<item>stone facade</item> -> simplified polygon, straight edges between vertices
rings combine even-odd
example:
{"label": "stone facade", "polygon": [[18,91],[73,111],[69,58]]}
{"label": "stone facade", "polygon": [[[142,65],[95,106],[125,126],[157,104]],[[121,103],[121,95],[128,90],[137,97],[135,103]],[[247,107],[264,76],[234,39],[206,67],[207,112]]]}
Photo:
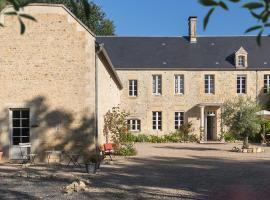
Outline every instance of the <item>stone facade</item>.
{"label": "stone facade", "polygon": [[[214,131],[213,140],[219,140],[222,129],[222,122],[220,117],[221,109],[221,104],[228,99],[234,98],[238,96],[236,89],[237,81],[237,75],[246,75],[247,79],[247,94],[243,94],[244,96],[248,96],[255,100],[265,101],[266,96],[263,92],[263,84],[264,74],[270,74],[270,71],[258,71],[240,70],[236,69],[233,71],[202,71],[196,70],[192,71],[178,70],[163,70],[159,71],[155,70],[116,70],[121,78],[124,88],[121,94],[121,104],[122,108],[129,112],[131,118],[141,119],[141,133],[158,135],[167,134],[175,131],[174,124],[174,112],[181,111],[185,112],[185,122],[191,121],[193,125],[193,133],[199,136],[201,135],[200,127],[201,119],[200,106],[204,107],[204,111],[205,115],[209,111],[215,111],[217,118],[215,118],[214,127]],[[204,87],[204,75],[209,75],[207,74],[215,76],[215,94],[205,94]],[[162,75],[162,95],[156,96],[152,94],[152,75]],[[174,75],[184,75],[184,95],[174,95]],[[152,129],[152,111],[162,111],[162,131],[156,131]],[[128,80],[138,80],[138,97],[129,97],[128,86]]]}
{"label": "stone facade", "polygon": [[[71,150],[82,149],[87,152],[94,148],[94,137],[96,133],[96,118],[95,66],[96,62],[95,43],[95,36],[82,24],[62,5],[32,5],[25,8],[24,11],[36,18],[37,22],[25,20],[26,28],[25,34],[21,35],[17,18],[10,16],[1,16],[1,20],[6,27],[0,29],[0,35],[1,39],[0,50],[1,57],[0,62],[1,67],[0,72],[0,83],[1,87],[0,106],[0,120],[1,124],[0,137],[0,151],[3,150],[5,157],[16,158],[19,152],[18,146],[13,145],[12,136],[12,109],[25,108],[30,109],[30,138],[32,151],[37,152],[44,157],[44,151],[53,149],[66,150]],[[100,67],[98,71],[100,88],[104,91],[113,91],[113,98],[116,102],[108,102],[107,96],[101,93],[99,97],[100,103],[105,106],[99,111],[103,114],[108,107],[119,104],[116,89],[112,89],[113,84],[110,80],[111,73],[105,69],[98,58],[98,64]],[[106,81],[109,85],[103,85],[102,78]]]}

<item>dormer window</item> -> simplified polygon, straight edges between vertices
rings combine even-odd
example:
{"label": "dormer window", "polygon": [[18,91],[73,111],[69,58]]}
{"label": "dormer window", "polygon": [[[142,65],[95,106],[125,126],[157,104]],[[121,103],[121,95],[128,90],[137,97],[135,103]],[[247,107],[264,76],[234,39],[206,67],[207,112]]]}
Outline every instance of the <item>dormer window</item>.
{"label": "dormer window", "polygon": [[248,66],[247,57],[248,54],[246,50],[242,47],[235,53],[235,64],[238,69],[238,67],[241,68],[246,68]]}

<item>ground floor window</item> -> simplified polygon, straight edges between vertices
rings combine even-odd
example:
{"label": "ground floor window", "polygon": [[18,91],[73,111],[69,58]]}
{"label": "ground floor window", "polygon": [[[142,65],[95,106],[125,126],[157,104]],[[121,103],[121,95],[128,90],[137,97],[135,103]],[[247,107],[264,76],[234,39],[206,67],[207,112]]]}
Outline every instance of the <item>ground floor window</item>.
{"label": "ground floor window", "polygon": [[13,109],[11,110],[12,114],[12,141],[13,145],[19,145],[19,143],[29,143],[30,141],[30,113],[29,109]]}
{"label": "ground floor window", "polygon": [[162,112],[159,112],[155,111],[153,112],[152,113],[152,124],[153,130],[162,130]]}
{"label": "ground floor window", "polygon": [[130,131],[140,131],[141,127],[141,121],[138,119],[130,119],[126,122],[128,122],[128,127]]}
{"label": "ground floor window", "polygon": [[175,120],[174,118],[175,124],[175,129],[179,130],[178,129],[184,124],[184,112],[175,112]]}

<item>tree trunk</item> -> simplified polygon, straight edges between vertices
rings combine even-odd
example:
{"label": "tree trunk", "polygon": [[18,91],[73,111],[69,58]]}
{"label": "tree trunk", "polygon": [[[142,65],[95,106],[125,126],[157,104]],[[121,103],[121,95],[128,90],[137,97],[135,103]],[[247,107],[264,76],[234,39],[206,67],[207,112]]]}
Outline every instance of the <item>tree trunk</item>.
{"label": "tree trunk", "polygon": [[245,149],[249,148],[248,137],[249,136],[245,136],[244,139],[243,143],[243,147],[241,148]]}

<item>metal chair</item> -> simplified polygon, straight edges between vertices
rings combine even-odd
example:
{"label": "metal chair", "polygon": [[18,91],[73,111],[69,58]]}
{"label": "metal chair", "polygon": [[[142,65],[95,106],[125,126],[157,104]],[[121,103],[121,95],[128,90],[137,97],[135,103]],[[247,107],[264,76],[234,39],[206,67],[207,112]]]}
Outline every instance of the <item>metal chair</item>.
{"label": "metal chair", "polygon": [[22,160],[22,164],[23,166],[27,164],[27,163],[32,164],[36,163],[35,162],[35,158],[37,154],[35,154],[31,153],[31,144],[29,143],[19,143],[20,151]]}

